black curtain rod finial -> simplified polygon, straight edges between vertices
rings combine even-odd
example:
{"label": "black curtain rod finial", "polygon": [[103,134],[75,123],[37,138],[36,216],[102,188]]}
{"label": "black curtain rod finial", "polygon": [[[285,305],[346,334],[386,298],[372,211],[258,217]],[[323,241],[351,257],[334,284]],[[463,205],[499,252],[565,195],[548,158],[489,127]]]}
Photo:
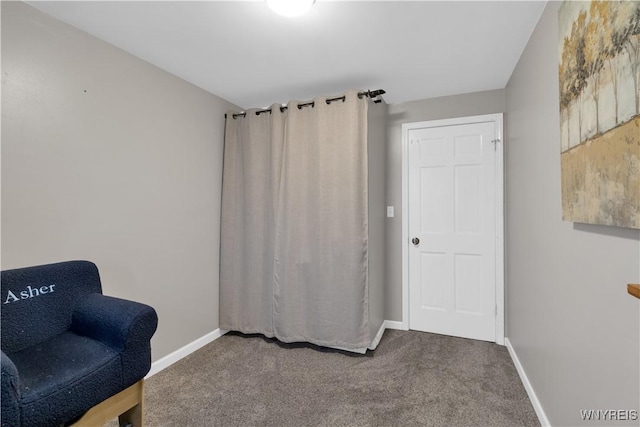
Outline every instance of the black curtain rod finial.
{"label": "black curtain rod finial", "polygon": [[369,94],[370,97],[373,98],[380,96],[386,93],[387,92],[381,89],[377,89],[379,90],[370,91]]}

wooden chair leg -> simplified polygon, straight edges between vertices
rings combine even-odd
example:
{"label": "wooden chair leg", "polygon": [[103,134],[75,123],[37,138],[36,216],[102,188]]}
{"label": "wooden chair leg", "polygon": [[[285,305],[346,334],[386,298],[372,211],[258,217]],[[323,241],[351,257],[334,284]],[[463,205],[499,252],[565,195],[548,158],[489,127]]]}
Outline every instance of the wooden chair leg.
{"label": "wooden chair leg", "polygon": [[122,427],[126,426],[137,427],[144,427],[144,382],[139,382],[140,386],[138,391],[139,395],[139,403],[134,406],[119,416],[119,425]]}

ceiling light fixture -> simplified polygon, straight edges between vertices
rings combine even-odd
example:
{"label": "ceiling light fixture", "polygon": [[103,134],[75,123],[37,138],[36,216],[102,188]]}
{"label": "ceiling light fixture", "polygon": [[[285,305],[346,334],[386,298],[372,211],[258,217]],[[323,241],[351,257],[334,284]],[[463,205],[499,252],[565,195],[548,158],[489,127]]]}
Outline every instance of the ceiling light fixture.
{"label": "ceiling light fixture", "polygon": [[314,4],[315,0],[266,0],[267,5],[275,12],[283,16],[289,17],[293,17],[301,15],[308,11],[311,7]]}

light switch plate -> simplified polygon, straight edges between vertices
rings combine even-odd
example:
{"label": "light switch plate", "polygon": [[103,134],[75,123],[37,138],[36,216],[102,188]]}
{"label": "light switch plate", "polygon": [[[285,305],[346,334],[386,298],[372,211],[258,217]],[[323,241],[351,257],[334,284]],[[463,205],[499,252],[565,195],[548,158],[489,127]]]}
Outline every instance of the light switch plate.
{"label": "light switch plate", "polygon": [[387,217],[391,218],[394,217],[394,206],[387,206]]}

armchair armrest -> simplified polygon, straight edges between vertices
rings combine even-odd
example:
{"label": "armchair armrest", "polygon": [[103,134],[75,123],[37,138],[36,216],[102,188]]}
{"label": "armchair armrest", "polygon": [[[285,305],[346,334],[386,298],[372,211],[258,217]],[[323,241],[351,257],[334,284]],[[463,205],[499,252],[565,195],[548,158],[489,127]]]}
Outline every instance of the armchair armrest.
{"label": "armchair armrest", "polygon": [[71,331],[77,334],[86,336],[121,350],[149,347],[149,342],[157,327],[157,314],[153,308],[144,304],[112,297],[105,296],[101,294],[90,294],[80,302],[73,312],[71,327]]}
{"label": "armchair armrest", "polygon": [[20,396],[18,372],[15,365],[5,353],[1,351],[1,358],[0,362],[1,368],[1,393],[0,397],[1,403],[1,409],[0,414],[2,426],[16,426],[21,424],[20,419],[20,407],[19,402]]}

